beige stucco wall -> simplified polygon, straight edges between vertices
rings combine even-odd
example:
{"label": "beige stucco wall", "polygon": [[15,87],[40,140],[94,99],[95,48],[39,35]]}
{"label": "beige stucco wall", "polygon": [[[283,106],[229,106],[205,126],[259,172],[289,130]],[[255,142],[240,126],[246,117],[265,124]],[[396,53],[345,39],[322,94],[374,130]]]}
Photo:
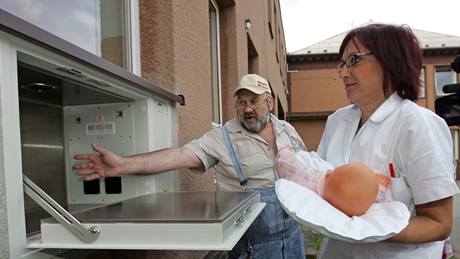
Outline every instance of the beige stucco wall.
{"label": "beige stucco wall", "polygon": [[[211,101],[211,62],[209,28],[208,0],[196,0],[191,5],[189,1],[182,0],[162,1],[154,1],[140,0],[140,17],[142,76],[159,85],[185,96],[185,106],[178,106],[178,144],[182,145],[200,136],[211,129],[212,112]],[[269,11],[269,5],[276,5],[278,15],[280,14],[278,1],[256,0],[248,1],[216,0],[219,7],[220,25],[221,79],[222,95],[223,121],[229,120],[235,116],[233,93],[240,77],[248,72],[248,56],[247,39],[250,38],[254,45],[258,55],[258,73],[265,77],[270,81],[284,108],[287,112],[287,100],[285,88],[287,84],[284,42],[284,35],[272,39],[268,31]],[[186,170],[182,170],[187,173],[180,174],[181,190],[188,191],[211,190],[215,189],[212,169],[203,175],[190,173]],[[251,19],[251,27],[249,31],[245,31],[245,19]],[[282,58],[277,62],[275,52],[279,52]],[[282,33],[282,25],[278,23],[278,28]],[[278,22],[282,21],[278,16]]]}
{"label": "beige stucco wall", "polygon": [[[208,1],[196,1],[192,4],[185,4],[187,1],[179,0],[173,0],[174,33],[173,37],[174,47],[174,62],[176,83],[175,88],[176,92],[184,95],[186,100],[186,105],[179,108],[178,121],[179,144],[184,144],[192,139],[199,137],[205,132],[211,129],[212,114],[211,89],[211,58],[209,28],[209,22]],[[181,175],[181,189],[186,191],[209,190],[215,189],[212,179],[212,174],[209,172],[204,175],[186,173]]]}
{"label": "beige stucco wall", "polygon": [[[192,5],[184,1],[144,1],[140,0],[140,18],[142,76],[160,86],[169,89],[178,94],[185,95],[186,106],[178,106],[178,144],[182,145],[210,129],[212,116],[210,98],[211,93],[210,54],[209,46],[208,7],[208,1],[195,1]],[[197,174],[181,174],[181,190],[213,190],[214,188],[210,174],[203,177]]]}
{"label": "beige stucco wall", "polygon": [[[237,42],[242,45],[239,54],[240,76],[248,71],[247,64],[247,47],[246,34],[244,30],[244,22],[247,18],[251,20],[251,27],[248,33],[259,55],[258,59],[259,65],[258,69],[259,73],[267,78],[270,82],[277,97],[278,96],[285,111],[287,111],[287,97],[286,93],[287,85],[287,69],[284,33],[280,12],[279,1],[265,0],[254,0],[250,1],[236,1],[237,17],[237,32],[241,39]],[[274,38],[271,37],[268,25],[269,21],[271,25]]]}
{"label": "beige stucco wall", "polygon": [[174,68],[172,64],[173,60],[173,26],[172,7],[170,1],[159,1],[139,0],[140,29],[141,59],[142,77],[170,90],[174,90]]}
{"label": "beige stucco wall", "polygon": [[[222,100],[223,104],[224,120],[228,120],[235,116],[233,94],[239,78],[249,72],[247,39],[250,38],[258,54],[257,63],[257,72],[269,80],[273,88],[275,94],[280,100],[284,110],[287,111],[288,107],[286,91],[287,85],[287,64],[285,58],[286,51],[285,47],[284,33],[281,21],[279,5],[279,1],[265,0],[254,0],[250,1],[235,1],[235,4],[227,6],[223,3],[228,1],[217,1],[220,6],[221,49],[222,89],[223,93]],[[271,21],[272,28],[277,27],[281,33],[272,38],[270,35],[268,24]],[[251,26],[247,33],[245,30],[245,22],[247,18],[251,21]],[[274,6],[276,6],[278,19],[274,19],[275,13]],[[276,55],[277,51],[280,57],[278,62]],[[275,109],[274,114],[278,113]]]}
{"label": "beige stucco wall", "polygon": [[321,138],[325,127],[325,120],[319,119],[313,119],[309,120],[293,120],[289,122],[294,126],[296,130],[302,138],[308,151],[316,151],[318,147]]}
{"label": "beige stucco wall", "polygon": [[318,63],[294,66],[289,69],[296,72],[290,72],[291,82],[291,108],[290,112],[318,112],[333,111],[350,103],[345,96],[345,91],[342,83],[338,76],[335,67],[335,63]]}

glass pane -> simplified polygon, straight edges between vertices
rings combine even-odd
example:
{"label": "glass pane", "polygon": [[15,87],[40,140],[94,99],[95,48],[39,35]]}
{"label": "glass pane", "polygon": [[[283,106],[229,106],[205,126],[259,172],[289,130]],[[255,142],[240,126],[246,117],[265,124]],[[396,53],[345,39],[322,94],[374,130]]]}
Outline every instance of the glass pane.
{"label": "glass pane", "polygon": [[436,70],[436,87],[437,95],[445,95],[445,94],[442,90],[443,86],[447,84],[450,84],[455,83],[454,73],[453,73],[449,67],[437,67]]}
{"label": "glass pane", "polygon": [[122,67],[127,68],[125,43],[126,39],[123,21],[124,17],[123,4],[123,0],[87,0],[83,1],[65,0],[51,0],[29,1],[3,0],[1,8],[39,27],[96,55],[104,58]]}

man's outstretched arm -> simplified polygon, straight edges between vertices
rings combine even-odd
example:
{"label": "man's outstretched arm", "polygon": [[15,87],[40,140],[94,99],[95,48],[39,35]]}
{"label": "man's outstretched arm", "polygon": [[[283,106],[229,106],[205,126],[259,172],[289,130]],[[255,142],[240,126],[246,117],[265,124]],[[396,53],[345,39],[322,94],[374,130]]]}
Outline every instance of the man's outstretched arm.
{"label": "man's outstretched arm", "polygon": [[172,148],[164,149],[147,153],[128,156],[120,156],[105,148],[92,144],[92,149],[100,154],[78,154],[73,157],[77,160],[86,160],[86,162],[76,164],[72,167],[76,173],[83,176],[85,180],[92,180],[104,177],[109,177],[128,174],[153,174],[183,168],[197,168],[203,166],[199,157],[192,151],[184,147]]}

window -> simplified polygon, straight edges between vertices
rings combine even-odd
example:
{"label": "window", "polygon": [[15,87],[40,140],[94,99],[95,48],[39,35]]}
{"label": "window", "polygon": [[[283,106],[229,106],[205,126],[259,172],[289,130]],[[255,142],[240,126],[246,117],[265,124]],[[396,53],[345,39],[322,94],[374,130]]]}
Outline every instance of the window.
{"label": "window", "polygon": [[451,84],[456,83],[456,76],[455,72],[452,71],[450,67],[446,66],[439,66],[441,67],[436,67],[435,71],[436,89],[436,95],[438,96],[442,96],[447,94],[442,91],[443,86],[447,84]]}
{"label": "window", "polygon": [[271,1],[269,1],[268,8],[268,26],[271,38],[274,39],[274,35],[272,25],[272,19],[273,21],[272,15],[273,17],[272,12],[272,8]]}
{"label": "window", "polygon": [[137,6],[137,1],[119,0],[66,1],[55,0],[43,0],[39,1],[3,1],[2,8],[7,11],[37,26],[98,56],[106,59],[113,63],[133,72],[133,66],[131,58],[130,48],[133,44],[129,33],[133,30],[130,25],[130,20],[137,20],[130,18],[134,12],[129,8]]}
{"label": "window", "polygon": [[211,77],[212,81],[211,87],[212,87],[211,91],[212,93],[211,97],[212,107],[212,122],[216,124],[222,124],[222,115],[221,92],[220,69],[220,50],[219,38],[220,40],[219,31],[219,13],[217,3],[213,0],[209,0],[209,19],[210,39],[211,61]]}
{"label": "window", "polygon": [[259,72],[259,61],[258,56],[259,56],[253,42],[250,37],[248,33],[247,35],[247,39],[248,57],[248,74],[258,74]]}

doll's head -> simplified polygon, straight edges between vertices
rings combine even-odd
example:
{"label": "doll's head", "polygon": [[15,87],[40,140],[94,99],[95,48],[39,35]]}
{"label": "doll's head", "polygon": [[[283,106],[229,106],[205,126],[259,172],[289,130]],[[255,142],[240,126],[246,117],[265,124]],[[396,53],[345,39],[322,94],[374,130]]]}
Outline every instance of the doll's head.
{"label": "doll's head", "polygon": [[332,205],[349,216],[358,216],[364,214],[376,199],[378,193],[379,183],[378,177],[371,168],[364,164],[360,163],[350,163],[345,165],[338,167],[333,170],[329,170],[325,175],[321,186],[320,187],[320,196]]}

